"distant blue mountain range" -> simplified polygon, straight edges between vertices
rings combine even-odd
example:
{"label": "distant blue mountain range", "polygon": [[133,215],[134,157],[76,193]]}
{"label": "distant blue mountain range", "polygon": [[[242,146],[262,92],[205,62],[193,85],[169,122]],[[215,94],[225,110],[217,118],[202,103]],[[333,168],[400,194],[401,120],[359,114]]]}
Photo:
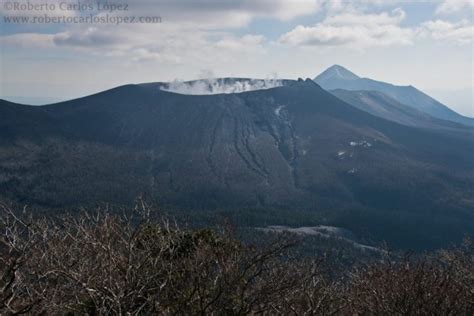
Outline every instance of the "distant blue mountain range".
{"label": "distant blue mountain range", "polygon": [[365,91],[375,91],[383,93],[399,102],[419,111],[424,112],[435,118],[451,121],[474,127],[474,119],[463,116],[457,113],[428,95],[412,86],[399,86],[367,78],[361,78],[347,69],[339,65],[333,65],[324,71],[313,80],[326,90],[333,90],[340,89],[356,91],[364,90]]}

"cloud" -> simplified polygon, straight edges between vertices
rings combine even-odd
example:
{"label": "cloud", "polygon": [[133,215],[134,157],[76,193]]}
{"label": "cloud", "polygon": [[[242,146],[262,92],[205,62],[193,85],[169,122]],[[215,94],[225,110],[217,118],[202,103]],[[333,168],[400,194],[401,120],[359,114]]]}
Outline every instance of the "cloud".
{"label": "cloud", "polygon": [[[208,26],[217,27],[239,27],[251,22],[254,18],[261,17],[274,18],[286,21],[301,16],[315,13],[321,6],[321,0],[294,0],[290,1],[284,0],[166,0],[137,0],[128,3],[127,9],[122,11],[114,11],[113,14],[119,15],[159,13],[168,23],[193,23],[200,24],[204,27]],[[78,2],[66,0],[30,0],[26,1],[20,0],[6,3],[16,3],[21,4],[21,10],[7,10],[8,6],[1,5],[0,10],[0,15],[18,15],[29,16],[46,14],[50,16],[73,16],[85,13],[99,14],[97,3],[105,4],[103,0],[90,0]],[[107,0],[107,4],[124,4],[123,0]],[[81,4],[81,11],[77,8]]]}
{"label": "cloud", "polygon": [[[30,42],[27,35],[15,34],[1,42],[10,46],[29,47],[54,47],[58,49],[71,49],[86,53],[115,57],[127,57],[132,61],[157,61],[175,63],[191,57],[204,61],[211,59],[235,59],[237,53],[260,53],[265,52],[266,39],[260,35],[246,35],[240,36],[232,35],[232,29],[244,27],[257,18],[267,18],[287,21],[302,16],[314,14],[336,1],[318,0],[198,0],[137,0],[129,4],[129,10],[121,12],[117,11],[111,15],[154,16],[162,16],[163,23],[157,25],[147,24],[107,25],[82,25],[76,24],[55,26],[56,33],[43,36],[39,34]],[[338,19],[352,19],[349,23],[357,23],[352,15],[344,14],[327,20],[331,27],[321,30],[323,43],[338,43],[354,39],[358,35],[352,30],[342,30],[342,36],[330,35],[337,32],[334,28],[340,26]],[[372,34],[363,40],[367,43],[375,37],[383,38],[385,34],[396,36],[399,31],[385,24],[394,23],[403,18],[402,14],[395,12],[391,14],[367,15],[363,17],[377,20],[372,23],[381,23],[386,25],[380,32]],[[381,4],[382,0],[365,0],[359,2],[365,4]],[[101,16],[106,13],[95,11],[90,13]],[[122,2],[118,0],[108,0],[109,3]],[[57,3],[63,0],[50,0]],[[361,27],[355,32],[362,32]],[[30,0],[37,3],[41,0]],[[354,5],[359,1],[351,1]],[[386,39],[378,42],[386,43]],[[78,14],[72,10],[71,14]],[[346,5],[346,1],[340,1]],[[382,21],[388,19],[388,23]]]}
{"label": "cloud", "polygon": [[371,8],[376,7],[392,7],[397,5],[403,2],[403,0],[389,0],[391,1],[383,0],[350,0],[352,1],[344,0],[322,0],[322,8],[330,13],[344,12],[353,11],[351,12],[360,11],[364,11]]}
{"label": "cloud", "polygon": [[289,32],[281,36],[279,40],[280,43],[298,46],[341,46],[345,45],[358,48],[364,48],[374,46],[405,45],[411,44],[415,33],[412,29],[400,27],[400,24],[404,19],[406,15],[402,9],[398,8],[389,13],[385,12],[378,14],[365,14],[358,12],[345,13],[328,17],[324,20],[316,25],[307,27],[302,25],[298,26]]}
{"label": "cloud", "polygon": [[[349,47],[359,49],[374,47],[401,45],[410,45],[421,34],[426,38],[451,41],[461,44],[473,41],[469,36],[473,27],[466,21],[455,23],[440,21],[430,21],[417,28],[401,26],[407,14],[399,7],[391,11],[377,13],[363,13],[371,6],[383,7],[392,6],[397,1],[367,0],[355,1],[337,0],[196,0],[137,0],[130,3],[130,9],[126,12],[115,12],[116,15],[161,16],[164,22],[160,24],[86,25],[77,24],[50,26],[41,33],[20,33],[0,36],[0,45],[24,48],[37,48],[61,50],[73,50],[85,55],[100,56],[122,59],[128,62],[155,62],[173,65],[186,63],[207,65],[237,62],[243,58],[253,61],[251,57],[258,58],[258,54],[272,52],[269,45],[274,43],[267,40],[263,35],[255,34],[238,35],[233,28],[241,28],[257,18],[269,18],[284,21],[323,10],[329,15],[316,25],[305,26],[301,25],[280,36],[279,43],[297,46],[324,47]],[[119,0],[108,0],[112,3]],[[54,32],[47,35],[43,32]]]}
{"label": "cloud", "polygon": [[[296,0],[292,1],[280,0],[172,0],[138,0],[130,3],[128,11],[108,13],[110,15],[145,16],[161,16],[163,23],[157,24],[126,24],[120,25],[98,24],[58,24],[53,27],[43,25],[43,33],[50,32],[46,35],[30,33],[26,35],[21,33],[29,26],[17,26],[17,32],[7,36],[0,36],[0,42],[5,45],[23,48],[30,47],[40,47],[79,51],[85,53],[115,57],[128,57],[128,61],[157,61],[175,63],[187,58],[205,61],[212,59],[228,59],[224,54],[264,52],[265,37],[258,35],[250,35],[236,36],[231,34],[233,28],[243,27],[256,18],[268,18],[286,21],[302,15],[312,14],[320,9],[320,0]],[[96,11],[87,13],[99,16],[106,13]],[[52,0],[48,3],[58,3],[62,0]],[[116,0],[109,0],[108,3],[123,2]],[[40,4],[40,0],[30,0]],[[72,14],[78,14],[72,10]]]}
{"label": "cloud", "polygon": [[145,61],[149,61],[164,62],[170,64],[178,64],[182,61],[181,60],[178,56],[159,53],[145,48],[140,48],[133,50],[129,53],[133,56],[131,60],[140,62]]}
{"label": "cloud", "polygon": [[123,37],[121,33],[117,32],[108,32],[106,28],[102,29],[97,27],[89,27],[76,29],[70,31],[58,33],[54,35],[54,43],[58,46],[81,47],[98,47],[105,46],[107,47],[122,43]]}
{"label": "cloud", "polygon": [[247,35],[240,37],[227,37],[220,40],[215,44],[215,48],[242,52],[245,51],[253,51],[262,49],[262,45],[265,41],[265,37],[261,35]]}
{"label": "cloud", "polygon": [[139,5],[135,5],[137,10],[147,10],[151,7],[154,12],[159,12],[167,22],[188,22],[200,24],[204,27],[208,25],[214,27],[237,27],[245,25],[255,18],[260,17],[275,18],[281,20],[289,20],[300,16],[313,14],[320,9],[320,0],[295,0],[291,1],[283,0],[202,0],[198,1],[194,0],[157,0],[153,1],[138,1]]}
{"label": "cloud", "polygon": [[6,35],[0,37],[0,46],[5,47],[11,46],[15,47],[24,48],[54,48],[54,35],[50,34],[26,33],[22,33],[20,34]]}
{"label": "cloud", "polygon": [[[252,21],[257,18],[267,18],[287,21],[300,16],[315,14],[321,7],[321,0],[294,0],[290,1],[284,0],[174,0],[137,0],[130,3],[127,11],[117,11],[112,13],[115,15],[130,15],[141,16],[159,15],[165,24],[173,24],[181,28],[208,29],[216,29],[237,28],[248,25]],[[123,0],[109,0],[108,3],[123,3]],[[94,12],[95,15],[101,12]]]}
{"label": "cloud", "polygon": [[[441,3],[441,4],[437,6],[435,13],[439,15],[451,14],[461,12],[464,10],[468,11],[469,10],[473,10],[474,8],[474,2],[471,0],[446,0]],[[472,11],[470,11],[471,17],[472,15]]]}
{"label": "cloud", "polygon": [[400,8],[395,8],[391,13],[383,12],[379,14],[365,14],[354,12],[349,13],[345,13],[334,16],[330,16],[326,18],[325,23],[330,25],[337,26],[348,26],[346,25],[354,26],[359,25],[369,27],[374,27],[386,25],[397,25],[401,23],[406,17],[406,13]]}
{"label": "cloud", "polygon": [[474,41],[474,26],[471,22],[467,20],[463,20],[456,23],[452,23],[447,21],[439,20],[429,21],[422,24],[420,34],[423,36],[427,36],[439,41],[441,40],[450,42],[461,45],[466,44],[472,44]]}

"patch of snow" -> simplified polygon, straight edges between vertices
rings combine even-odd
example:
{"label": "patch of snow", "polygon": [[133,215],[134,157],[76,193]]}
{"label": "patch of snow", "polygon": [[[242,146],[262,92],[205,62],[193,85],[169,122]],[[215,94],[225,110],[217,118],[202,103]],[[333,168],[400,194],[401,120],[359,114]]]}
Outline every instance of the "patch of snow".
{"label": "patch of snow", "polygon": [[355,142],[357,141],[352,141],[349,143],[351,147],[361,146],[365,148],[369,148],[373,146],[372,145],[370,142],[363,140],[364,141]]}
{"label": "patch of snow", "polygon": [[377,251],[381,251],[378,248],[365,245],[356,242],[356,236],[349,230],[339,227],[329,226],[319,225],[321,226],[299,227],[294,228],[286,226],[268,226],[264,228],[255,228],[258,230],[266,232],[284,233],[285,232],[291,233],[303,236],[319,236],[325,238],[335,238],[344,240],[352,244],[354,247],[366,250]]}
{"label": "patch of snow", "polygon": [[322,225],[318,226],[300,227],[294,228],[286,226],[280,226],[277,225],[273,226],[268,226],[265,228],[259,228],[259,230],[277,232],[289,232],[294,233],[300,235],[324,235],[338,237],[342,237],[347,238],[354,239],[355,237],[351,231],[339,227],[329,226]]}
{"label": "patch of snow", "polygon": [[347,151],[338,151],[337,154],[337,159],[342,160],[345,158],[346,152]]}
{"label": "patch of snow", "polygon": [[277,115],[279,117],[281,117],[280,112],[284,106],[278,106],[275,110],[274,112],[276,116]]}

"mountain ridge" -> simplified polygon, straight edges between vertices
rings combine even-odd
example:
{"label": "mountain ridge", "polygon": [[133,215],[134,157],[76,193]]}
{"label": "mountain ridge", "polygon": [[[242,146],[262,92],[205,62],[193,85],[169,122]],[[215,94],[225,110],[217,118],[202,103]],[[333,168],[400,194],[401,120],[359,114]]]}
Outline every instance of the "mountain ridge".
{"label": "mountain ridge", "polygon": [[[463,116],[454,111],[421,91],[410,85],[406,86],[399,86],[388,83],[367,78],[362,78],[355,75],[357,78],[348,79],[343,76],[337,76],[336,72],[330,72],[335,75],[329,76],[323,75],[327,70],[314,78],[317,83],[326,90],[331,90],[342,89],[356,91],[354,90],[376,91],[384,93],[393,98],[399,102],[417,110],[425,112],[436,118],[452,121],[470,126],[474,126],[474,119]],[[342,68],[348,72],[352,73],[341,66],[337,66]]]}
{"label": "mountain ridge", "polygon": [[379,117],[405,125],[428,128],[445,128],[466,129],[470,130],[474,128],[463,124],[447,120],[436,118],[424,112],[402,104],[393,98],[379,91],[353,90],[335,89],[337,90],[328,90],[334,95],[344,101],[366,112]]}
{"label": "mountain ridge", "polygon": [[[253,224],[287,224],[283,215],[269,216],[269,209],[281,215],[289,212],[299,219],[298,225],[319,224],[338,226],[363,234],[367,232],[377,240],[385,239],[398,247],[405,247],[415,240],[419,240],[419,247],[431,247],[460,238],[473,230],[474,215],[469,211],[474,204],[474,161],[470,158],[474,148],[472,133],[465,130],[435,128],[427,129],[392,122],[358,109],[329,93],[311,80],[297,80],[280,87],[232,94],[188,95],[164,91],[153,86],[127,85],[75,100],[44,106],[16,106],[4,101],[0,102],[0,195],[10,200],[53,208],[93,205],[98,202],[121,204],[132,203],[136,197],[142,194],[178,209],[192,210],[252,210],[243,218],[261,218]],[[403,234],[393,225],[394,221],[407,227]],[[442,239],[448,232],[451,239]]]}
{"label": "mountain ridge", "polygon": [[320,81],[322,81],[333,78],[337,78],[349,80],[354,80],[359,79],[361,78],[349,70],[337,64],[335,64],[325,70],[314,79],[315,82]]}

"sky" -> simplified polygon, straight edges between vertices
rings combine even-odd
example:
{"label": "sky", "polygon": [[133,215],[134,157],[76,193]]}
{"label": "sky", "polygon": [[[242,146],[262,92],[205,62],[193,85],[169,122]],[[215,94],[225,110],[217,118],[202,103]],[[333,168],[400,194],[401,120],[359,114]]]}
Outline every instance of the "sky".
{"label": "sky", "polygon": [[[103,0],[2,0],[0,11],[0,97],[19,102],[40,104],[79,97],[124,84],[161,81],[187,80],[200,78],[233,76],[260,78],[312,78],[333,64],[342,65],[358,75],[399,85],[412,85],[436,98],[461,114],[474,117],[474,62],[474,0],[407,1],[373,0],[355,1],[335,0],[108,0],[108,7]],[[29,18],[13,24],[12,16],[25,16]],[[134,23],[125,23],[125,18],[134,18]],[[83,19],[95,17],[94,24]]]}

